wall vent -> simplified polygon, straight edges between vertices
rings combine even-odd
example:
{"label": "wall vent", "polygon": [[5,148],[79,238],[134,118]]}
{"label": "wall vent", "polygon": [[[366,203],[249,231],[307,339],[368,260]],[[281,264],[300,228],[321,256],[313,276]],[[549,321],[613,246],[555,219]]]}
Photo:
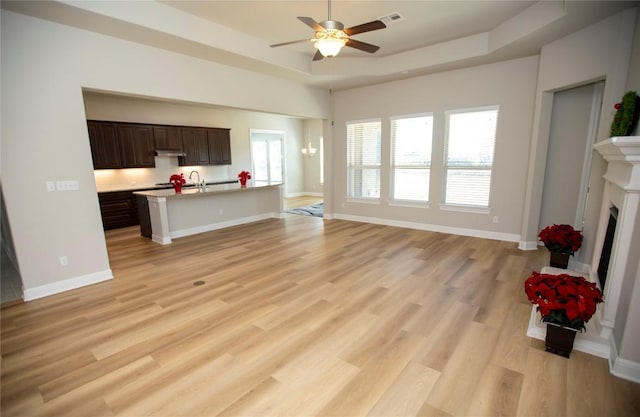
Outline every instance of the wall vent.
{"label": "wall vent", "polygon": [[397,12],[393,12],[378,18],[378,20],[380,20],[387,25],[394,24],[405,20],[405,18],[399,13]]}

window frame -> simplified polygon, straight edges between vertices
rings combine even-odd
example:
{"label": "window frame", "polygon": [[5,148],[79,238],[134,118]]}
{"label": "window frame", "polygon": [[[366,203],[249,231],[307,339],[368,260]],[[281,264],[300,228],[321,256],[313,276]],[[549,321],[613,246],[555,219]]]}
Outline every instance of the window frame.
{"label": "window frame", "polygon": [[[444,210],[465,212],[490,213],[491,209],[492,191],[492,184],[494,176],[495,158],[495,154],[498,132],[498,125],[500,113],[500,105],[490,105],[486,106],[449,110],[445,111],[445,126],[444,149],[442,177],[442,188],[440,209]],[[469,165],[465,166],[455,165],[450,165],[448,161],[448,155],[450,139],[450,116],[456,114],[481,112],[496,111],[496,124],[493,142],[490,165],[482,164]],[[486,206],[482,205],[451,203],[447,203],[447,186],[450,170],[460,170],[489,171],[490,175],[487,202]]]}

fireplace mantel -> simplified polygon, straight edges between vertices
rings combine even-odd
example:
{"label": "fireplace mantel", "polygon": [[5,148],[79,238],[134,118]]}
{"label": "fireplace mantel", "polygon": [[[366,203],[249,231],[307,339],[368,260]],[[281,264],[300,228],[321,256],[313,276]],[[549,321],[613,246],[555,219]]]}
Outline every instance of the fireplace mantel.
{"label": "fireplace mantel", "polygon": [[[595,244],[595,248],[602,248],[610,213],[611,206],[619,210],[606,282],[603,289],[605,302],[599,308],[599,313],[596,317],[600,331],[599,338],[608,341],[610,349],[609,360],[612,373],[625,378],[640,382],[640,332],[637,319],[640,315],[640,232],[640,136],[627,136],[623,137],[612,137],[595,144],[594,148],[608,163],[606,172],[603,177],[605,182]],[[592,282],[598,281],[596,269],[600,261],[601,252],[596,249],[591,263],[590,274]]]}
{"label": "fireplace mantel", "polygon": [[621,188],[622,190],[630,192],[636,192],[640,191],[640,136],[627,136],[623,137],[613,137],[595,144],[594,148],[609,164],[604,178]]}

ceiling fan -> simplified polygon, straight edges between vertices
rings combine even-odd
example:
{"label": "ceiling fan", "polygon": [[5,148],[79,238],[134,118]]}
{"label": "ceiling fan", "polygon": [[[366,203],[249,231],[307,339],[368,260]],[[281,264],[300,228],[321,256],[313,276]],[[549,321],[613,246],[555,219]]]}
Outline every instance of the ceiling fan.
{"label": "ceiling fan", "polygon": [[293,41],[270,45],[272,47],[276,47],[304,42],[313,42],[314,46],[318,49],[313,58],[313,61],[321,60],[325,57],[335,57],[344,45],[370,53],[376,52],[379,48],[378,46],[352,39],[351,36],[361,33],[382,29],[386,27],[385,23],[379,20],[375,20],[370,22],[351,27],[345,29],[343,23],[331,19],[331,0],[328,0],[328,19],[321,22],[316,22],[312,17],[296,17],[302,22],[312,28],[315,32],[315,37],[311,39],[305,39]]}

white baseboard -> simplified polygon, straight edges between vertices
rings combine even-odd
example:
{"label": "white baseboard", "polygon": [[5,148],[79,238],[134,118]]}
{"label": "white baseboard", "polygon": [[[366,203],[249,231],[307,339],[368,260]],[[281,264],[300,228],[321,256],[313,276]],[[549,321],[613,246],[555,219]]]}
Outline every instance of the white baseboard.
{"label": "white baseboard", "polygon": [[214,223],[196,227],[171,231],[169,236],[173,239],[211,231],[225,228],[259,221],[271,218],[284,218],[284,214],[273,212],[248,217],[240,218],[222,222]]}
{"label": "white baseboard", "polygon": [[538,249],[538,245],[537,241],[519,241],[518,249],[523,250],[536,250]]}
{"label": "white baseboard", "polygon": [[334,218],[345,220],[383,225],[429,231],[474,237],[489,239],[512,242],[519,242],[520,235],[481,230],[453,227],[404,221],[376,218],[348,215],[340,214],[336,214]]}
{"label": "white baseboard", "polygon": [[632,361],[619,357],[617,347],[613,338],[610,339],[610,353],[609,362],[610,372],[614,375],[621,378],[640,384],[640,363]]}
{"label": "white baseboard", "polygon": [[53,295],[78,288],[109,280],[113,278],[113,274],[110,268],[103,271],[93,273],[52,283],[37,287],[31,288],[25,288],[23,292],[23,297],[24,301],[29,301],[48,296]]}

